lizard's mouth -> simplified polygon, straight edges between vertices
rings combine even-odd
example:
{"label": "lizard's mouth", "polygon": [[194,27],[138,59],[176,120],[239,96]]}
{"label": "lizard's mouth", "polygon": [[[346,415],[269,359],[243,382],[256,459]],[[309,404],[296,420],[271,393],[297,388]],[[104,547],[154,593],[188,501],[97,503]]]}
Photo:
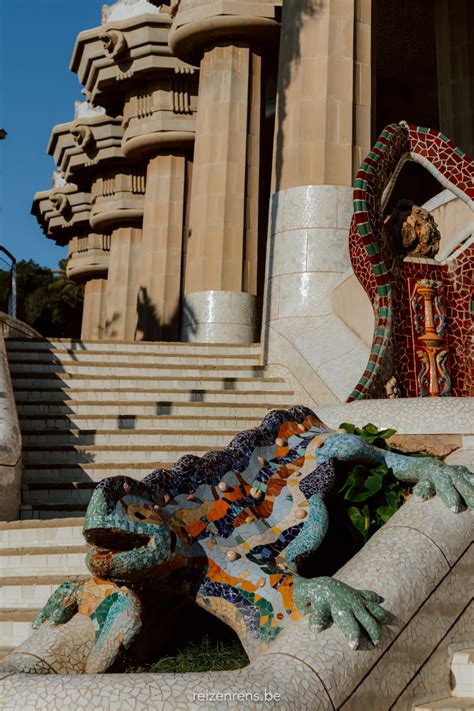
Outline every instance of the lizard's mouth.
{"label": "lizard's mouth", "polygon": [[150,541],[150,536],[142,534],[129,533],[118,529],[89,529],[83,533],[88,543],[98,549],[113,551],[130,551],[136,549],[147,547]]}

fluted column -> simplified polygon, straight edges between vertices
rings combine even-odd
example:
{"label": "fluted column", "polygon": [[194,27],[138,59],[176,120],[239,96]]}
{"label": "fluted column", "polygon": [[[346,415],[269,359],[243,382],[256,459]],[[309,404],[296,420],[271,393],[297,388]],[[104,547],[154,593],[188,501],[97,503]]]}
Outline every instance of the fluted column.
{"label": "fluted column", "polygon": [[440,129],[455,141],[458,146],[470,156],[474,155],[474,8],[471,0],[435,0],[436,43]]}
{"label": "fluted column", "polygon": [[[256,320],[255,305],[258,240],[258,197],[259,179],[258,154],[260,119],[261,58],[244,44],[217,46],[205,52],[200,67],[200,77],[185,283],[186,300],[183,338],[214,340],[253,340],[251,322]],[[251,97],[255,99],[254,105],[249,104]]]}
{"label": "fluted column", "polygon": [[[283,4],[282,33],[280,48],[278,99],[276,125],[276,152],[274,170],[274,185],[276,191],[295,186],[313,184],[351,185],[354,171],[362,154],[366,155],[371,146],[370,125],[371,85],[371,0],[327,0],[323,3],[314,2],[309,10],[307,0],[289,0]],[[362,149],[353,155],[354,146]]]}
{"label": "fluted column", "polygon": [[[335,289],[352,274],[348,248],[348,232],[352,211],[352,180],[361,158],[369,152],[371,141],[371,0],[328,0],[309,3],[305,0],[286,0],[283,4],[275,133],[269,244],[267,253],[266,292],[264,310],[264,355],[266,362],[288,367],[316,405],[345,399],[363,371],[368,357],[368,348],[336,315],[332,296]],[[359,285],[351,283],[350,288],[367,303],[368,299]]]}
{"label": "fluted column", "polygon": [[177,340],[179,333],[181,278],[185,197],[186,160],[184,156],[170,154],[164,155],[159,154],[149,160],[147,171],[147,183],[144,203],[143,236],[141,248],[138,311],[137,338],[147,340]]}
{"label": "fluted column", "polygon": [[107,278],[91,278],[86,282],[84,292],[84,299],[81,336],[82,340],[102,340],[105,336],[106,306],[106,300]]}
{"label": "fluted column", "polygon": [[137,285],[140,280],[140,269],[141,227],[123,224],[113,229],[111,237],[111,244],[106,296],[105,338],[116,340],[135,341],[138,319],[139,300],[137,293]]}

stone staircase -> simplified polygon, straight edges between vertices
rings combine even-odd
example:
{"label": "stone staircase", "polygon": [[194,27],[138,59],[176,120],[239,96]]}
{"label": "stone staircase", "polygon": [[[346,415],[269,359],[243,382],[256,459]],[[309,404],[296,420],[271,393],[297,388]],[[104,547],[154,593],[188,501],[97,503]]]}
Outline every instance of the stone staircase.
{"label": "stone staircase", "polygon": [[474,707],[474,649],[470,648],[454,652],[451,662],[451,672],[452,692],[448,697],[413,705],[413,711],[473,711]]}
{"label": "stone staircase", "polygon": [[185,453],[199,454],[226,446],[235,434],[258,424],[270,408],[292,406],[297,401],[289,383],[284,377],[267,372],[260,364],[260,345],[88,342],[32,340],[6,340],[10,369],[22,435],[23,465],[21,521],[0,524],[0,657],[19,644],[29,633],[31,621],[58,584],[69,578],[88,574],[84,562],[85,547],[82,535],[82,519],[94,486],[102,478],[121,473],[140,479],[158,466],[168,467]]}
{"label": "stone staircase", "polygon": [[121,473],[140,478],[159,466],[168,466],[187,453],[199,454],[224,447],[238,431],[255,426],[271,408],[294,404],[294,394],[285,378],[270,375],[259,363],[260,345],[222,345],[167,343],[122,343],[57,341],[7,340],[8,356],[22,434],[24,470],[21,519],[82,516],[96,482],[105,477]]}

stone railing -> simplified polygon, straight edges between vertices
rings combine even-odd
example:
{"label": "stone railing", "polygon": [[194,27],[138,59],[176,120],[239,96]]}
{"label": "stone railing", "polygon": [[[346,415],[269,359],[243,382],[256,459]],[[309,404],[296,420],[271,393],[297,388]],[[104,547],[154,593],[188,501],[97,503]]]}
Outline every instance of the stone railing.
{"label": "stone railing", "polygon": [[27,337],[33,337],[37,335],[32,328],[30,334],[29,327],[4,313],[0,313],[1,332],[0,337],[0,484],[0,520],[14,520],[18,518],[20,504],[21,484],[21,437],[5,344],[4,335]]}

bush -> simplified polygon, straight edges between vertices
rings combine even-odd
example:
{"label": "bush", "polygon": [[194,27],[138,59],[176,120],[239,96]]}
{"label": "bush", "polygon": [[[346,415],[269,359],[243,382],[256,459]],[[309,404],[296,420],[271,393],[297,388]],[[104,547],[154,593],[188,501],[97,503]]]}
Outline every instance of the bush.
{"label": "bush", "polygon": [[[385,463],[374,467],[361,464],[354,464],[351,468],[343,485],[336,494],[344,494],[344,499],[347,503],[347,514],[352,524],[360,535],[363,543],[379,528],[390,519],[393,514],[397,511],[410,494],[407,484],[396,479],[391,469]],[[382,449],[395,451],[386,441],[397,432],[393,429],[378,430],[376,426],[370,423],[360,429],[349,423],[342,423],[339,428],[358,435],[368,442]],[[416,453],[409,456],[421,456]]]}

